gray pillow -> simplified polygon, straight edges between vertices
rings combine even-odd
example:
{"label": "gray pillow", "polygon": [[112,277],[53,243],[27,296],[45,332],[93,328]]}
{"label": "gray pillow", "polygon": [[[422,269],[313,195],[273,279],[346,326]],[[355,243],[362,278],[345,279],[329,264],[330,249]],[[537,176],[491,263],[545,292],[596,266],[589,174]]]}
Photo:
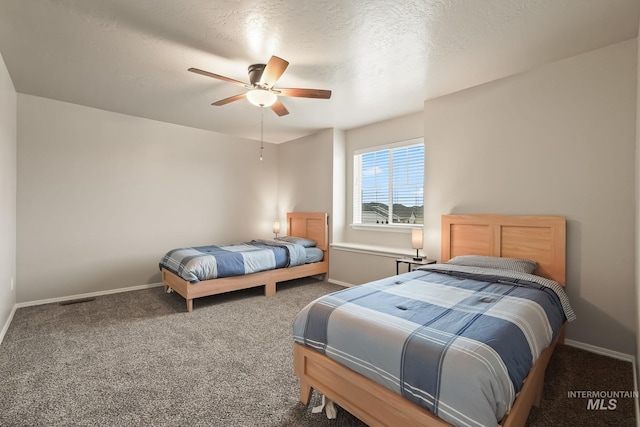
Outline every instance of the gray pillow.
{"label": "gray pillow", "polygon": [[537,262],[533,260],[514,258],[504,258],[487,256],[473,255],[456,256],[447,262],[447,264],[466,266],[487,268],[491,268],[507,270],[530,274],[534,272],[537,267]]}
{"label": "gray pillow", "polygon": [[312,240],[299,237],[289,236],[284,236],[276,238],[276,240],[284,241],[290,243],[298,244],[302,246],[308,248],[317,246],[317,242],[316,242]]}

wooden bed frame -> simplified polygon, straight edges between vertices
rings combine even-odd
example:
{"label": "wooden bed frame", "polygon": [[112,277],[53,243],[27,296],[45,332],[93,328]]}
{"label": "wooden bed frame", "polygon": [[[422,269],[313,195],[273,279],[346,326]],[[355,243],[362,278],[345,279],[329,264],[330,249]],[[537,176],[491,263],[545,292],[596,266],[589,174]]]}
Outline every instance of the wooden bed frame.
{"label": "wooden bed frame", "polygon": [[287,230],[289,236],[301,237],[317,241],[317,247],[324,252],[323,261],[314,263],[291,267],[259,272],[246,275],[206,280],[193,284],[185,280],[168,270],[161,269],[163,283],[166,291],[170,288],[185,298],[188,312],[193,311],[193,299],[243,289],[265,285],[265,296],[273,296],[276,291],[276,283],[303,277],[328,273],[329,264],[328,217],[327,213],[319,212],[295,212],[287,214]]}
{"label": "wooden bed frame", "polygon": [[[441,261],[445,262],[455,256],[471,254],[532,259],[538,261],[539,266],[535,273],[554,280],[563,285],[565,281],[565,239],[566,231],[565,218],[556,216],[515,216],[486,214],[482,215],[443,215],[442,220]],[[351,370],[308,347],[295,343],[294,348],[294,374],[300,378],[300,401],[307,406],[313,388],[370,426],[419,426],[442,427],[451,425],[426,410],[405,399],[400,395]],[[544,350],[528,375],[510,411],[500,424],[504,427],[525,426],[532,404],[538,405],[542,396],[545,371],[556,344],[563,341],[565,324],[554,342]]]}

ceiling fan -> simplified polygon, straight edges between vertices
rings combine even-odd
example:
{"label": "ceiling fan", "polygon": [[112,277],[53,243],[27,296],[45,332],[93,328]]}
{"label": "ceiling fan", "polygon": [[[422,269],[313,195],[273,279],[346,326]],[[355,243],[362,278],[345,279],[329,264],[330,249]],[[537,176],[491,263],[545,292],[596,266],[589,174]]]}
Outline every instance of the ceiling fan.
{"label": "ceiling fan", "polygon": [[270,107],[279,116],[283,116],[290,113],[278,98],[279,96],[325,99],[331,98],[331,90],[293,88],[282,88],[274,89],[274,85],[282,75],[289,64],[287,61],[276,56],[272,56],[269,60],[267,64],[253,64],[248,67],[249,84],[230,78],[195,68],[189,68],[188,71],[239,85],[249,90],[245,93],[238,94],[212,103],[215,106],[221,106],[241,99],[246,98],[253,104],[260,107]]}

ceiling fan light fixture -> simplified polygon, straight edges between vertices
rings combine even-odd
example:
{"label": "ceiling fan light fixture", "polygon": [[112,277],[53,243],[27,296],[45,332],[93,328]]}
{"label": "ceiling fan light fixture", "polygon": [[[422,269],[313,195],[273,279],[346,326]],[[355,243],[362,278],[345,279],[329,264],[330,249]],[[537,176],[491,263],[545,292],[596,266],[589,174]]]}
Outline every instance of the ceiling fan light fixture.
{"label": "ceiling fan light fixture", "polygon": [[248,91],[246,95],[247,98],[253,105],[261,107],[270,107],[275,103],[277,99],[277,95],[270,91],[265,89],[253,89]]}

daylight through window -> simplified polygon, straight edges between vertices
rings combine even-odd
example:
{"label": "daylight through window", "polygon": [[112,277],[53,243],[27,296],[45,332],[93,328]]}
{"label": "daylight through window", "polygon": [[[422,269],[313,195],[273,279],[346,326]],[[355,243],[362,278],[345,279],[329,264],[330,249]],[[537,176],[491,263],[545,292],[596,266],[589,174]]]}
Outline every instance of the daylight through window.
{"label": "daylight through window", "polygon": [[424,177],[424,147],[423,138],[412,140],[373,149],[356,151],[354,155],[354,224],[423,224],[424,197],[423,193]]}

